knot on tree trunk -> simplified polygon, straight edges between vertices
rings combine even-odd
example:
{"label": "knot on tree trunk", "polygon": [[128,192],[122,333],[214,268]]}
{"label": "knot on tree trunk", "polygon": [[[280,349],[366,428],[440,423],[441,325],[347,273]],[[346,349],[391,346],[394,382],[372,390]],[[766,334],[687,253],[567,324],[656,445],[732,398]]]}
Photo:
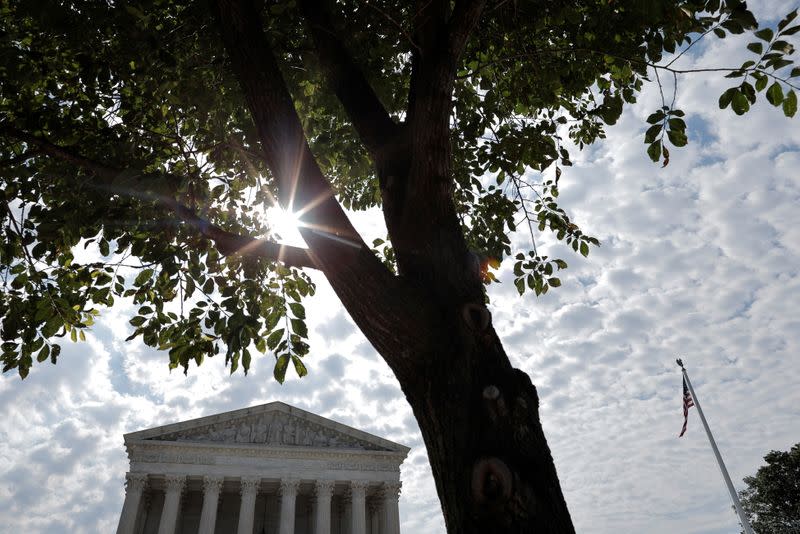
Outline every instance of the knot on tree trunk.
{"label": "knot on tree trunk", "polygon": [[472,472],[472,495],[475,503],[490,512],[499,511],[511,496],[513,487],[513,475],[505,462],[495,457],[481,458],[474,464]]}
{"label": "knot on tree trunk", "polygon": [[497,386],[493,385],[489,385],[484,388],[482,396],[485,402],[489,417],[492,423],[497,423],[499,419],[507,416],[508,412],[505,402],[501,393]]}
{"label": "knot on tree trunk", "polygon": [[483,305],[474,303],[467,303],[462,306],[462,317],[467,326],[473,331],[478,332],[483,332],[488,328],[491,321],[491,315],[487,308]]}

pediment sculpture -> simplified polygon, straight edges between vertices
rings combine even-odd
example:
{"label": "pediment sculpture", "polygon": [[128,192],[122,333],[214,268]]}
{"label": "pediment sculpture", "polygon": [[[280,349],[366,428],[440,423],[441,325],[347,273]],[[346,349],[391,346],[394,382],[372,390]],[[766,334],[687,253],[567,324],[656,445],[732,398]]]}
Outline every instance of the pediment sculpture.
{"label": "pediment sculpture", "polygon": [[164,441],[214,442],[236,444],[266,444],[278,446],[287,446],[368,450],[388,450],[373,443],[347,435],[339,431],[280,411],[274,411],[215,423],[159,435],[148,439]]}

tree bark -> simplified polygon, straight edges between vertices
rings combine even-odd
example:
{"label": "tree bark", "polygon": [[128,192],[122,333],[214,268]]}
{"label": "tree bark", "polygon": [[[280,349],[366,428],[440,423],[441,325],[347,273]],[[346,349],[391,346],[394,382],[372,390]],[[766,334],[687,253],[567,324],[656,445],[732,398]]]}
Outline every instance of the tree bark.
{"label": "tree bark", "polygon": [[[268,165],[281,185],[281,201],[300,209],[312,227],[300,231],[317,263],[361,331],[391,367],[417,418],[428,452],[449,534],[524,533],[569,533],[574,531],[538,415],[538,395],[528,376],[511,366],[494,329],[484,298],[479,262],[466,245],[453,203],[449,135],[450,98],[458,59],[484,5],[482,0],[461,0],[449,11],[450,2],[429,2],[432,12],[420,15],[414,39],[421,49],[415,53],[407,123],[398,125],[389,119],[334,33],[328,15],[308,13],[311,4],[304,4],[316,42],[327,49],[319,54],[331,83],[375,161],[383,197],[385,218],[398,261],[399,276],[388,271],[365,245],[348,220],[310,152],[277,63],[261,27],[260,16],[250,0],[217,0],[217,17],[228,55],[258,130]],[[365,99],[353,99],[345,92],[349,79]]]}

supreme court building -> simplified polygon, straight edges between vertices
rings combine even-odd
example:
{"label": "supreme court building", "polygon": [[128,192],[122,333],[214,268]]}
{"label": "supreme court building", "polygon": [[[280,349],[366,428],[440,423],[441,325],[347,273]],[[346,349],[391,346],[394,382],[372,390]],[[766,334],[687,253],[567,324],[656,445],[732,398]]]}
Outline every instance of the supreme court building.
{"label": "supreme court building", "polygon": [[125,499],[116,534],[399,534],[400,465],[408,454],[409,448],[279,402],[267,404],[126,434],[124,440],[130,462],[130,470],[125,476]]}

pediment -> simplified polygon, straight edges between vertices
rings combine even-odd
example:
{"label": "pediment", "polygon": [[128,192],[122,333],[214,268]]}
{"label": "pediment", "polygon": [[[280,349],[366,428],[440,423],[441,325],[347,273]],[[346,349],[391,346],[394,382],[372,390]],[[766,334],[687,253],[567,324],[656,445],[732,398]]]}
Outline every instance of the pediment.
{"label": "pediment", "polygon": [[125,435],[126,441],[140,439],[149,441],[190,443],[260,445],[276,447],[291,447],[379,451],[406,452],[409,448],[280,402],[273,403],[173,424]]}

